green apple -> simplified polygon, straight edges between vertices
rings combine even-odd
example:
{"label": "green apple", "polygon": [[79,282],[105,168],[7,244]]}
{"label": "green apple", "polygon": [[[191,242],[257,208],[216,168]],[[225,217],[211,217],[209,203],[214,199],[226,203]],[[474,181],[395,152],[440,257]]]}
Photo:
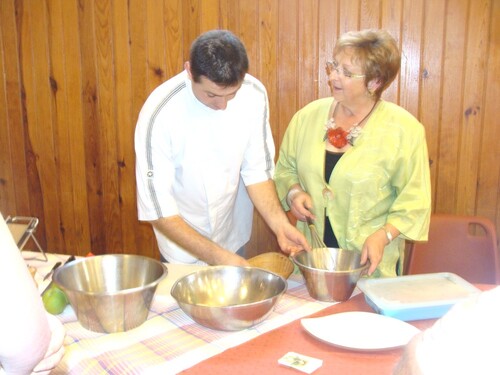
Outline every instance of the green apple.
{"label": "green apple", "polygon": [[47,291],[43,294],[42,299],[46,311],[54,315],[60,314],[65,308],[69,302],[64,292],[53,283]]}

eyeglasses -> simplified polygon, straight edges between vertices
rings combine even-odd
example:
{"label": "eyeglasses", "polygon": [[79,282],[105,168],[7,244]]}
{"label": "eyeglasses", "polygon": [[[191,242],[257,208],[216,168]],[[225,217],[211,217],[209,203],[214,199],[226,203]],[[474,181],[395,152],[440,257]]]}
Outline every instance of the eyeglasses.
{"label": "eyeglasses", "polygon": [[355,74],[350,72],[343,68],[339,67],[339,63],[337,61],[333,60],[334,61],[327,61],[326,64],[325,68],[326,68],[327,75],[329,75],[335,70],[338,74],[350,79],[356,79],[363,78],[366,76],[363,74]]}

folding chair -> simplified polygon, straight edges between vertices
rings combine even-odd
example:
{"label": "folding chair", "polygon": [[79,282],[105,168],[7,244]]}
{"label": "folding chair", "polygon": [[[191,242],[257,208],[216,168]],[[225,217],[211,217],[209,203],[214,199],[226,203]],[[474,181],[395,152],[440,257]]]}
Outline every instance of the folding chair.
{"label": "folding chair", "polygon": [[[43,248],[42,248],[34,235],[34,233],[39,222],[38,218],[34,217],[30,217],[16,216],[12,217],[8,216],[6,219],[6,222],[11,233],[20,251],[24,250],[24,247],[31,238],[42,255],[44,259],[43,261],[47,261],[48,259],[46,254]],[[28,259],[37,259],[35,257]]]}
{"label": "folding chair", "polygon": [[488,219],[483,217],[442,214],[433,214],[431,218],[428,242],[414,243],[409,255],[407,274],[413,274],[443,272],[453,272],[470,282],[477,283],[500,284],[500,258],[497,247],[497,239],[495,225]]}

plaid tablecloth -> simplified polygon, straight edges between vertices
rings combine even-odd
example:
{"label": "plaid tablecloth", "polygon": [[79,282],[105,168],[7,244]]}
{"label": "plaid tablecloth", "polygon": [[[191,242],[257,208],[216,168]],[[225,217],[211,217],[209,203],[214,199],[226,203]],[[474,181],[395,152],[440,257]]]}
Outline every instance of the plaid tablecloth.
{"label": "plaid tablecloth", "polygon": [[[227,349],[243,343],[266,332],[333,305],[312,299],[307,292],[301,275],[294,273],[288,280],[288,288],[269,317],[259,324],[249,329],[234,332],[216,331],[197,324],[185,314],[170,295],[170,286],[182,275],[193,271],[193,266],[186,267],[168,264],[169,273],[166,279],[159,286],[154,298],[147,321],[140,326],[127,332],[107,334],[92,332],[82,327],[78,322],[71,306],[67,307],[63,313],[58,316],[64,324],[67,332],[65,342],[65,355],[62,361],[52,374],[175,374],[190,367]],[[48,263],[37,265],[41,277],[58,258],[51,254]]]}

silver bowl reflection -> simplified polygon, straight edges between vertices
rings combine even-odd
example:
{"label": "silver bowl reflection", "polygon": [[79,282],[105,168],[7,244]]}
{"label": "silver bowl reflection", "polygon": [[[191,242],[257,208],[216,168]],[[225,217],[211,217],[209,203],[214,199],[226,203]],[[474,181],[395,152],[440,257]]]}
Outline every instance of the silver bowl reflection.
{"label": "silver bowl reflection", "polygon": [[350,298],[359,279],[368,267],[368,262],[363,266],[360,265],[360,252],[340,249],[336,248],[316,248],[309,252],[303,251],[292,256],[292,261],[296,264],[305,280],[307,289],[311,297],[318,300],[327,302],[344,301]]}
{"label": "silver bowl reflection", "polygon": [[158,285],[167,275],[167,268],[160,262],[154,259],[137,255],[109,254],[78,259],[59,268],[54,273],[53,280],[66,294],[80,323],[84,328],[97,332],[120,332],[129,330],[142,324],[147,318],[152,300]]}
{"label": "silver bowl reflection", "polygon": [[206,327],[217,330],[232,331],[246,329],[263,321],[272,311],[274,306],[287,288],[286,282],[282,277],[263,269],[247,267],[223,266],[213,266],[185,276],[176,281],[172,287],[171,294],[184,312],[196,322]]}

